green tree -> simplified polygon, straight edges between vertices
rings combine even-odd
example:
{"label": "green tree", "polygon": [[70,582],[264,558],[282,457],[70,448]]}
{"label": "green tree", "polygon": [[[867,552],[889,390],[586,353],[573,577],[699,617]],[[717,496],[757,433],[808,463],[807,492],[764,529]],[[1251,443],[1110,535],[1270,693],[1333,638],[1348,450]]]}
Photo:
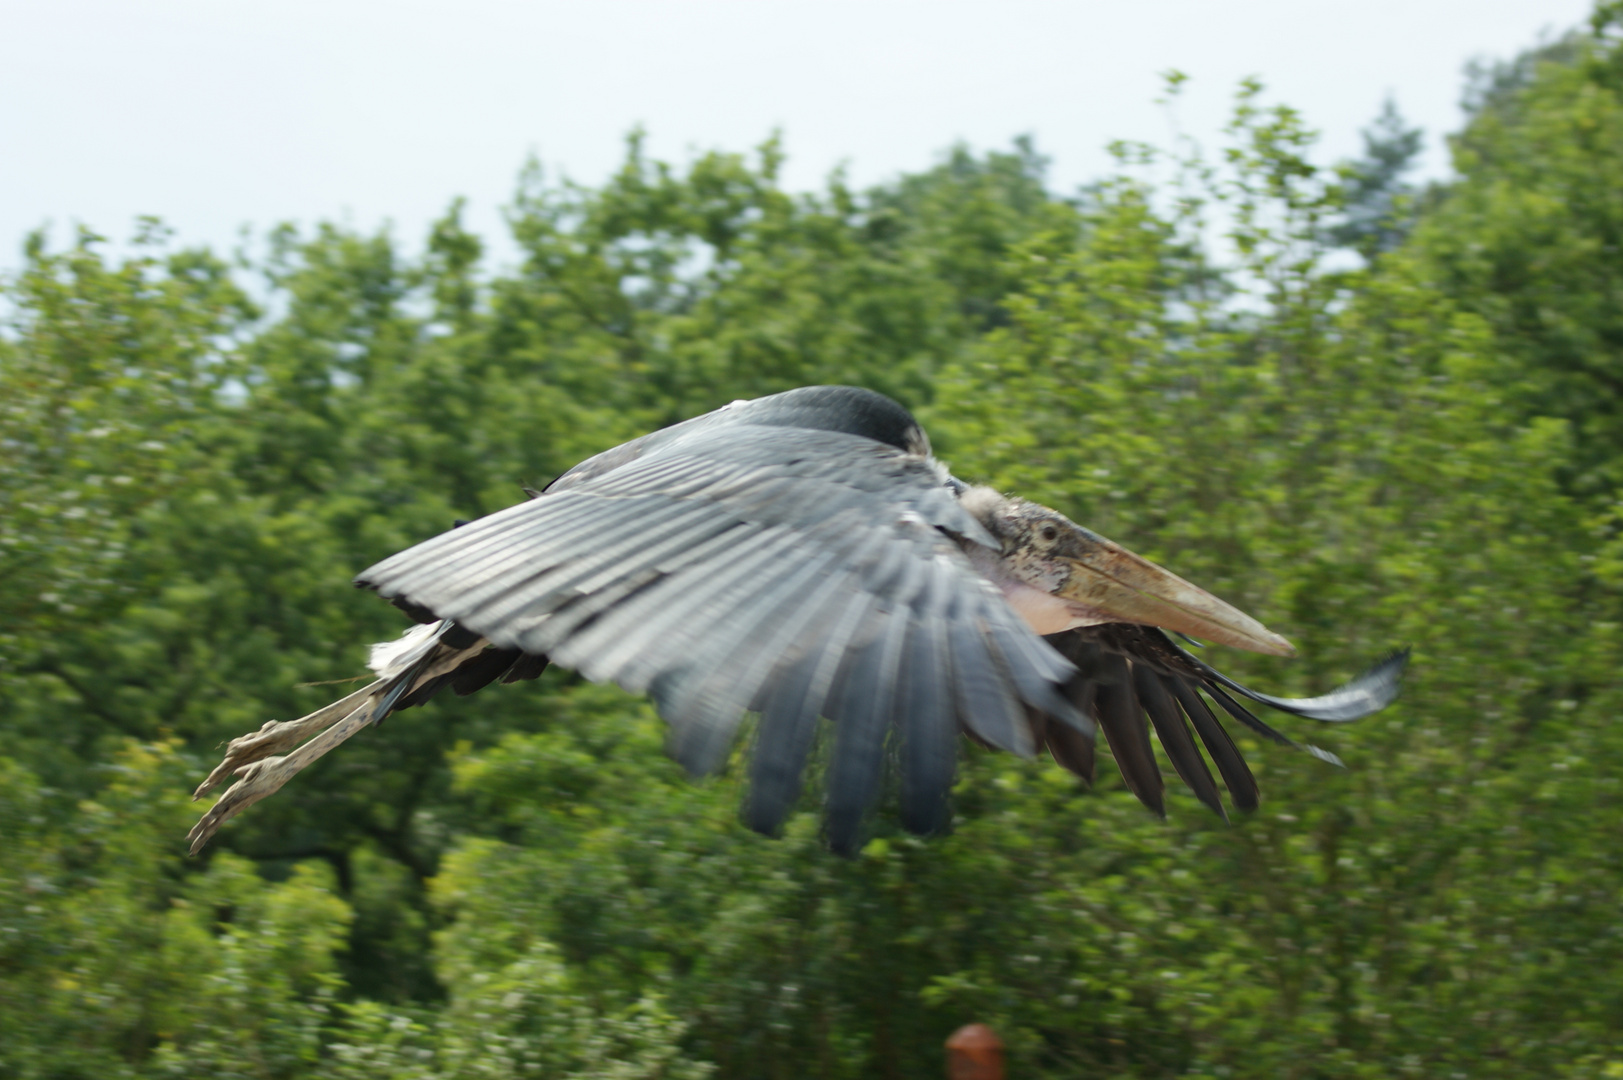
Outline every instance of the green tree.
{"label": "green tree", "polygon": [[1407,126],[1393,99],[1388,97],[1375,121],[1363,133],[1364,153],[1361,159],[1347,164],[1344,186],[1343,221],[1330,230],[1332,241],[1356,249],[1367,258],[1397,248],[1412,226],[1412,209],[1406,205],[1416,192],[1405,180],[1423,147],[1423,131]]}
{"label": "green tree", "polygon": [[334,963],[349,919],[348,909],[331,891],[330,875],[306,863],[279,884],[265,881],[246,860],[227,854],[216,857],[205,872],[185,872],[172,838],[192,814],[182,792],[193,767],[168,744],[128,744],[109,764],[113,779],[90,800],[67,801],[13,761],[0,764],[0,813],[8,840],[0,851],[0,970],[0,1073],[18,1078],[96,1077],[208,1072],[271,1078],[305,1075],[319,1058],[324,1015],[339,986]]}
{"label": "green tree", "polygon": [[1568,481],[1580,492],[1611,490],[1618,484],[1620,375],[1618,313],[1610,298],[1618,289],[1617,247],[1621,221],[1615,179],[1623,146],[1623,60],[1614,33],[1622,11],[1613,3],[1596,8],[1589,34],[1568,37],[1479,76],[1471,122],[1453,141],[1454,164],[1461,177],[1419,227],[1414,242],[1443,291],[1491,325],[1499,342],[1517,356],[1518,381],[1504,389],[1527,416],[1544,415],[1568,420],[1579,445]]}
{"label": "green tree", "polygon": [[[596,189],[526,177],[510,218],[525,260],[513,275],[492,275],[453,205],[414,260],[386,233],[280,228],[266,238],[253,291],[207,254],[170,251],[154,225],[122,262],[87,235],[61,253],[32,242],[0,338],[0,731],[0,1076],[701,1077],[939,1075],[941,1039],[967,1019],[996,1025],[1021,1076],[1600,1076],[1623,1060],[1620,955],[1618,636],[1613,589],[1622,578],[1608,392],[1614,47],[1608,6],[1591,33],[1487,83],[1456,151],[1462,178],[1394,222],[1386,210],[1412,139],[1393,115],[1350,173],[1317,168],[1303,119],[1244,87],[1228,143],[1215,161],[1124,145],[1119,170],[1068,201],[1046,190],[1037,152],[949,153],[936,167],[869,191],[783,192],[779,146],[660,164],[633,137],[621,172]],[[1360,726],[1302,732],[1347,759],[1350,770],[1243,739],[1268,794],[1262,811],[1227,825],[1179,795],[1165,824],[1148,817],[1103,764],[1091,793],[1052,765],[965,751],[951,836],[914,840],[883,807],[859,859],[834,861],[821,849],[814,782],[778,841],[740,828],[738,766],[697,784],[661,755],[662,727],[646,702],[563,673],[392,717],[231,826],[205,859],[182,859],[186,791],[224,737],[325,704],[402,618],[343,579],[391,551],[508,503],[595,450],[739,397],[834,380],[884,389],[919,410],[954,471],[1048,502],[1258,614],[1299,643],[1302,660],[1221,656],[1226,670],[1291,693],[1323,692],[1394,643],[1416,646],[1414,676],[1399,706]],[[1325,257],[1357,222],[1368,265],[1344,272]]]}

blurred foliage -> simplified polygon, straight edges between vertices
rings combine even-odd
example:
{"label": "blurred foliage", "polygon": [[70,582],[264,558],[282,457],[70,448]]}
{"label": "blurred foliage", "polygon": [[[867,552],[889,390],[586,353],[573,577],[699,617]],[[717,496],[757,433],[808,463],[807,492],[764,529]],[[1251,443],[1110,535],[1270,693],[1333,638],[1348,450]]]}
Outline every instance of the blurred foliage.
{"label": "blurred foliage", "polygon": [[1394,100],[1388,97],[1375,121],[1363,133],[1365,152],[1362,158],[1348,165],[1343,193],[1343,220],[1331,229],[1330,238],[1338,246],[1351,247],[1368,257],[1394,249],[1402,243],[1413,223],[1415,188],[1405,178],[1414,167],[1425,142],[1422,129],[1408,128]]}
{"label": "blurred foliage", "polygon": [[[246,270],[171,245],[156,222],[117,260],[88,232],[62,251],[30,238],[0,349],[0,1077],[938,1077],[943,1038],[964,1021],[989,1022],[1009,1041],[1012,1077],[1623,1076],[1623,789],[1618,585],[1623,584],[1617,238],[1623,175],[1623,9],[1606,5],[1589,31],[1480,76],[1453,181],[1417,198],[1400,179],[1416,144],[1393,111],[1376,123],[1364,163],[1324,170],[1301,118],[1246,85],[1219,157],[1123,144],[1119,170],[1068,201],[1048,191],[1037,152],[950,153],[936,168],[860,193],[837,176],[812,196],[779,188],[780,146],[667,166],[631,138],[624,167],[600,188],[553,183],[530,168],[509,216],[523,263],[492,273],[454,205],[413,258],[386,234],[278,229]],[[497,510],[594,451],[731,400],[824,381],[868,384],[916,408],[954,470],[1048,503],[1236,602],[1298,642],[1302,660],[1223,655],[1224,668],[1282,693],[1321,693],[1394,644],[1415,645],[1414,675],[1399,705],[1364,724],[1312,732],[1351,769],[1249,742],[1267,802],[1228,826],[1177,794],[1167,823],[1150,819],[1111,775],[1087,792],[1054,766],[965,750],[951,836],[918,841],[882,812],[859,859],[836,861],[820,847],[815,791],[775,841],[739,826],[737,770],[696,783],[660,754],[661,726],[646,702],[565,674],[401,713],[243,817],[199,860],[182,858],[188,791],[227,737],[322,705],[362,672],[363,644],[398,632],[398,614],[346,584],[349,573],[463,518]]]}
{"label": "blurred foliage", "polygon": [[1597,6],[1590,33],[1553,42],[1519,60],[1480,72],[1472,99],[1478,110],[1469,126],[1452,141],[1456,165],[1463,176],[1415,237],[1435,282],[1490,325],[1525,377],[1514,393],[1525,414],[1558,417],[1568,422],[1579,449],[1566,469],[1568,486],[1589,493],[1617,488],[1623,447],[1623,311],[1614,300],[1623,284],[1623,197],[1613,179],[1623,165],[1623,59],[1616,40],[1623,29],[1623,6],[1609,1]]}

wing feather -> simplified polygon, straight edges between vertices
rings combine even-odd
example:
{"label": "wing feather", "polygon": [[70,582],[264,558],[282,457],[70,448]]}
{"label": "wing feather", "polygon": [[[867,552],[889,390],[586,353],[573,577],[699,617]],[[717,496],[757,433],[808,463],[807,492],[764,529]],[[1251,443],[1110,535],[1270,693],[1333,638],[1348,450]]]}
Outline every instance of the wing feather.
{"label": "wing feather", "polygon": [[724,760],[746,709],[760,710],[749,818],[759,828],[775,830],[793,804],[818,714],[837,721],[828,800],[831,841],[848,848],[857,841],[861,814],[872,802],[891,717],[895,717],[905,824],[927,832],[944,827],[960,725],[994,745],[1029,755],[1037,748],[1025,711],[1037,708],[1084,733],[1090,722],[1061,690],[1074,670],[1038,640],[971,565],[959,545],[992,542],[926,459],[891,445],[835,431],[711,424],[693,426],[561,482],[555,490],[386,559],[357,580],[414,609],[449,619],[490,641],[491,657],[477,656],[450,677],[456,687],[484,685],[538,656],[653,697],[672,728],[671,750],[691,768],[711,769]]}
{"label": "wing feather", "polygon": [[1226,819],[1226,815],[1216,784],[1191,735],[1180,706],[1168,689],[1168,677],[1158,674],[1147,665],[1134,664],[1135,691],[1158,735],[1161,745],[1179,776],[1201,802]]}
{"label": "wing feather", "polygon": [[1221,707],[1237,720],[1268,740],[1303,751],[1338,767],[1344,767],[1344,763],[1333,753],[1311,744],[1296,742],[1262,721],[1236,702],[1219,687],[1208,685],[1206,691]]}
{"label": "wing feather", "polygon": [[939,583],[932,579],[923,609],[916,609],[911,621],[900,683],[901,695],[897,703],[900,723],[901,814],[904,826],[917,834],[941,832],[947,823],[946,797],[956,768],[957,714],[948,692],[953,674],[944,624],[940,618]]}
{"label": "wing feather", "polygon": [[831,690],[829,712],[835,723],[835,741],[825,791],[825,825],[829,845],[836,853],[853,856],[860,845],[862,819],[877,798],[883,765],[886,739],[892,720],[910,626],[909,609],[879,607],[865,628],[870,636],[866,642],[849,648],[840,674],[836,676],[837,693]]}
{"label": "wing feather", "polygon": [[1237,811],[1250,812],[1259,805],[1259,790],[1255,779],[1238,748],[1206,704],[1194,685],[1184,679],[1174,677],[1171,681],[1171,688],[1218,769],[1230,794],[1230,798]]}
{"label": "wing feather", "polygon": [[999,659],[988,650],[984,626],[957,613],[950,613],[945,620],[962,725],[993,747],[1028,757],[1035,752],[1034,740],[1020,703],[1000,668]]}
{"label": "wing feather", "polygon": [[1129,790],[1157,815],[1164,817],[1164,784],[1151,747],[1147,723],[1136,695],[1127,659],[1117,654],[1106,654],[1103,659],[1096,695],[1096,718],[1105,735],[1118,767]]}
{"label": "wing feather", "polygon": [[[1395,694],[1407,653],[1394,653],[1335,692],[1315,698],[1287,699],[1256,693],[1189,654],[1158,628],[1127,624],[1104,624],[1049,636],[1046,640],[1077,669],[1064,692],[1078,702],[1080,694],[1093,693],[1092,706],[1130,790],[1155,812],[1163,813],[1159,775],[1144,723],[1146,713],[1172,766],[1199,800],[1220,814],[1224,813],[1212,774],[1184,722],[1185,717],[1221,775],[1235,809],[1250,811],[1258,805],[1258,786],[1236,745],[1207,703],[1207,697],[1235,720],[1269,741],[1299,749],[1334,765],[1343,765],[1337,756],[1319,747],[1298,743],[1253,715],[1229,692],[1300,715],[1333,722],[1351,719],[1387,705]],[[1069,750],[1054,728],[1044,738],[1057,760],[1065,761]],[[1119,661],[1131,668],[1132,695],[1122,693],[1115,670]],[[1066,764],[1081,774],[1084,754]]]}
{"label": "wing feather", "polygon": [[[615,681],[633,692],[640,692],[657,673],[671,645],[686,642],[693,628],[707,625],[726,604],[739,602],[746,593],[750,576],[768,562],[785,554],[793,545],[793,538],[770,528],[741,529],[742,537],[718,549],[710,558],[661,577],[632,601],[608,610],[583,632],[551,644],[555,661],[576,668],[597,681]],[[547,640],[543,626],[539,639]]]}
{"label": "wing feather", "polygon": [[783,670],[767,683],[766,698],[756,707],[762,717],[750,764],[750,792],[744,820],[756,831],[775,834],[799,797],[801,778],[816,730],[816,724],[852,634],[869,614],[874,598],[860,590],[840,594],[824,609],[837,621],[830,627],[813,626],[799,635],[804,654],[783,663]]}
{"label": "wing feather", "polygon": [[[1065,723],[1049,723],[1045,732],[1045,745],[1057,763],[1091,785],[1095,774],[1095,739]],[[1089,691],[1093,690],[1093,684],[1088,684]]]}
{"label": "wing feather", "polygon": [[673,727],[677,757],[696,771],[710,771],[720,765],[743,712],[805,625],[815,617],[822,605],[839,598],[839,592],[828,588],[805,595],[806,588],[833,562],[833,554],[826,552],[796,567],[793,575],[755,591],[738,609],[743,613],[710,628],[660,696],[660,712]]}

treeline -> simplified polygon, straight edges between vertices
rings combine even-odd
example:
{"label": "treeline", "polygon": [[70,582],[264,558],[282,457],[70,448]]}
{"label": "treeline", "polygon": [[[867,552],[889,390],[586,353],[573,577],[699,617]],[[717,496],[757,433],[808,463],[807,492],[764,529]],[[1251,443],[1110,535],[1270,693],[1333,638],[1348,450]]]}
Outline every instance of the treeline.
{"label": "treeline", "polygon": [[[1245,87],[1222,155],[1124,145],[1120,172],[1067,199],[1047,189],[1036,150],[950,155],[938,167],[868,191],[783,192],[777,143],[670,167],[630,144],[624,168],[599,188],[524,179],[511,213],[523,265],[494,274],[453,206],[415,257],[387,234],[280,228],[248,267],[172,245],[156,222],[118,259],[89,233],[63,249],[29,240],[0,353],[0,1078],[938,1077],[944,1036],[971,1019],[999,1029],[1017,1077],[1615,1076],[1623,1066],[1623,729],[1618,728],[1623,506],[1623,9],[1604,5],[1589,31],[1477,77],[1469,125],[1452,142],[1459,179],[1421,192],[1403,181],[1418,140],[1390,113],[1372,130],[1367,158],[1338,170],[1314,166],[1303,121]],[[1297,642],[1300,661],[1224,654],[1225,669],[1281,693],[1322,693],[1392,646],[1414,645],[1413,674],[1397,707],[1349,728],[1294,730],[1346,758],[1346,772],[1278,746],[1249,746],[1266,793],[1262,810],[1226,824],[1180,793],[1154,821],[1105,767],[1091,792],[1055,766],[964,750],[951,835],[917,841],[881,811],[861,857],[841,862],[820,847],[815,788],[777,841],[742,829],[736,771],[694,783],[660,753],[662,726],[644,701],[563,673],[399,714],[240,818],[201,859],[183,857],[191,788],[229,737],[330,701],[402,619],[347,578],[391,551],[512,502],[594,451],[731,400],[824,381],[870,385],[914,407],[955,472],[1044,501],[1229,599]]]}

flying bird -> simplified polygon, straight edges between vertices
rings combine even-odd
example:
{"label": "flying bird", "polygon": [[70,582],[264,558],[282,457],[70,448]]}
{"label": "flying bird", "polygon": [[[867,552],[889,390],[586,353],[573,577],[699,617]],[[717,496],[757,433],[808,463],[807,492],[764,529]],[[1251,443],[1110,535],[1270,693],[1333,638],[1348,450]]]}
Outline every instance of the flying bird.
{"label": "flying bird", "polygon": [[[926,434],[904,406],[869,390],[836,386],[804,388],[731,405],[597,454],[520,503],[427,540],[366,569],[354,580],[393,602],[418,623],[396,641],[372,646],[373,683],[310,715],[236,738],[195,795],[238,778],[189,834],[194,854],[231,817],[361,730],[448,687],[463,696],[493,683],[536,678],[550,662],[651,697],[670,728],[669,752],[695,774],[717,770],[728,758],[746,712],[759,714],[749,760],[745,823],[772,834],[795,805],[820,717],[833,722],[824,803],[826,841],[841,854],[860,848],[863,822],[893,764],[903,825],[920,834],[945,827],[960,732],[987,746],[1029,757],[1045,749],[1065,768],[1092,782],[1096,731],[1102,730],[1129,791],[1164,816],[1164,783],[1150,731],[1178,776],[1204,805],[1227,816],[1207,756],[1239,811],[1258,805],[1258,784],[1218,716],[1223,714],[1273,742],[1297,744],[1255,716],[1240,700],[1322,721],[1353,721],[1394,700],[1407,652],[1394,653],[1345,686],[1319,698],[1281,699],[1247,689],[1179,646],[1176,635],[1282,656],[1293,646],[1236,608],[1044,506],[956,480],[932,455]],[[1329,752],[1301,747],[1339,765]]]}

